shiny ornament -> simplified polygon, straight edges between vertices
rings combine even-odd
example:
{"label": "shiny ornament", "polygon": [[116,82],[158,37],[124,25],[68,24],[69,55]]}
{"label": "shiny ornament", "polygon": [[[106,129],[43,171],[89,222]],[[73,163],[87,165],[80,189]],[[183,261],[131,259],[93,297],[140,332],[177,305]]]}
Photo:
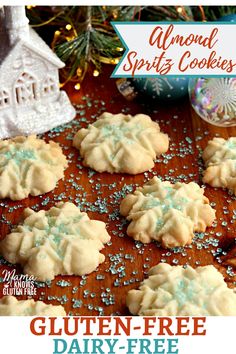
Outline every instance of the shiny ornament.
{"label": "shiny ornament", "polygon": [[188,83],[189,79],[185,77],[161,77],[159,78],[141,78],[133,79],[132,83],[137,91],[158,101],[172,101],[177,100],[184,97],[188,92]]}
{"label": "shiny ornament", "polygon": [[236,21],[236,14],[228,14],[230,15],[226,15],[220,18],[219,21],[226,22],[231,22],[235,23]]}
{"label": "shiny ornament", "polygon": [[232,126],[236,125],[236,78],[192,78],[189,82],[189,92],[191,103],[193,107],[199,116],[206,121],[211,124],[224,127]]}

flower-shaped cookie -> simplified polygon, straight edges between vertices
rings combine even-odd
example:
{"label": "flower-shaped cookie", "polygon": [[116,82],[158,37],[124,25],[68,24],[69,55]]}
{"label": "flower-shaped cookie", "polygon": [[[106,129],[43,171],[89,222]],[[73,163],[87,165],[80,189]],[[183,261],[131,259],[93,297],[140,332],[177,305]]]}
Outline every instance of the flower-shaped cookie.
{"label": "flower-shaped cookie", "polygon": [[44,302],[40,301],[34,301],[33,299],[25,300],[17,300],[17,298],[13,296],[5,296],[0,299],[0,316],[66,316],[66,312],[62,306],[57,306],[49,304],[45,304]]}
{"label": "flower-shaped cookie", "polygon": [[47,144],[43,139],[38,139],[34,136],[25,137],[21,136],[12,139],[0,141],[0,198],[4,198],[8,197],[14,200],[20,200],[26,198],[30,194],[34,196],[48,192],[54,189],[58,180],[64,177],[64,170],[67,166],[67,161],[60,147],[57,143],[51,141]]}
{"label": "flower-shaped cookie", "polygon": [[215,138],[209,141],[203,153],[203,159],[205,163],[206,169],[204,172],[203,181],[205,183],[207,183],[214,187],[221,187],[231,189],[236,195],[236,137],[232,137],[227,140],[220,138]]}
{"label": "flower-shaped cookie", "polygon": [[87,214],[81,212],[73,203],[59,203],[47,211],[42,210],[37,213],[27,207],[24,212],[24,222],[15,229],[0,242],[0,252],[7,261],[14,264],[18,263],[22,265],[24,273],[36,276],[37,280],[41,281],[52,280],[57,274],[82,275],[90,273],[95,270],[98,265],[104,261],[105,257],[99,252],[110,239],[110,237],[106,230],[105,223],[97,220],[90,220]]}
{"label": "flower-shaped cookie", "polygon": [[236,294],[233,290],[228,288],[221,273],[213,266],[209,266],[199,267],[195,269],[189,266],[186,269],[181,266],[171,266],[167,264],[161,263],[150,269],[148,278],[142,282],[138,290],[132,290],[128,292],[127,299],[127,305],[130,311],[133,315],[152,316],[206,316],[211,315],[232,316],[236,316]]}
{"label": "flower-shaped cookie", "polygon": [[204,190],[197,185],[196,183],[192,182],[188,184],[178,182],[174,184],[166,181],[164,182],[155,177],[142,187],[140,187],[132,194],[127,195],[121,203],[120,210],[121,214],[127,218],[130,223],[127,230],[127,234],[135,239],[147,244],[153,240],[161,242],[163,246],[168,248],[187,245],[191,243],[195,231],[204,232],[206,227],[211,225],[215,217],[215,212],[209,204],[209,200],[204,195]]}
{"label": "flower-shaped cookie", "polygon": [[83,164],[90,167],[99,172],[121,173],[136,174],[141,173],[150,169],[154,166],[154,161],[157,156],[168,151],[169,141],[168,136],[160,132],[160,128],[158,123],[152,121],[149,116],[142,114],[138,114],[134,116],[121,114],[103,113],[96,122],[88,126],[88,128],[79,130],[75,136],[73,141],[73,145],[80,150],[80,153],[83,158]]}

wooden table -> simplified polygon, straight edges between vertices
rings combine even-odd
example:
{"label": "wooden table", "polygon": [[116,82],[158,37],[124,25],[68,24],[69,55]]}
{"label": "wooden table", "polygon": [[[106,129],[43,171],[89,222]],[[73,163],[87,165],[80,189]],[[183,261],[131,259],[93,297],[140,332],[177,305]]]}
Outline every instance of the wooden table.
{"label": "wooden table", "polygon": [[[167,178],[172,181],[177,180],[189,182],[194,181],[201,184],[202,161],[199,157],[201,151],[206,145],[208,140],[217,135],[227,138],[236,134],[236,128],[218,128],[204,122],[193,112],[187,99],[174,104],[161,106],[153,101],[153,107],[149,106],[151,101],[141,104],[137,101],[127,102],[117,90],[115,80],[109,78],[112,69],[107,67],[103,73],[97,78],[90,77],[83,81],[81,90],[75,91],[72,83],[66,88],[73,103],[77,105],[78,114],[76,120],[66,126],[68,128],[57,129],[43,136],[46,141],[52,139],[60,144],[69,160],[69,166],[66,171],[64,180],[59,181],[57,188],[52,192],[40,197],[30,197],[22,201],[14,202],[7,200],[2,201],[0,209],[1,216],[0,233],[2,238],[10,231],[10,224],[17,224],[24,208],[33,206],[37,209],[48,209],[58,201],[72,201],[81,206],[83,210],[87,210],[90,217],[104,221],[111,236],[111,243],[102,250],[106,257],[105,261],[98,270],[87,276],[82,278],[78,276],[59,276],[48,286],[38,288],[36,299],[40,298],[46,302],[56,304],[62,303],[69,314],[94,315],[129,314],[124,301],[128,290],[138,287],[140,282],[144,279],[150,267],[161,261],[165,261],[171,264],[189,264],[193,266],[213,264],[224,274],[230,287],[236,279],[231,269],[227,266],[223,252],[233,248],[235,241],[235,226],[233,222],[233,211],[236,207],[236,200],[225,191],[207,186],[205,194],[216,206],[217,226],[208,228],[206,234],[198,237],[191,246],[181,250],[166,250],[153,243],[145,246],[135,242],[125,234],[126,225],[118,212],[121,199],[137,185],[141,185],[154,174]],[[160,158],[152,172],[132,176],[119,174],[97,173],[82,167],[78,151],[72,147],[72,139],[75,132],[81,127],[86,127],[88,123],[94,121],[104,110],[114,113],[125,112],[133,115],[140,112],[150,114],[153,120],[159,123],[163,132],[168,133],[171,142],[169,151],[165,156]],[[1,269],[14,269],[5,264],[1,264]],[[3,284],[0,284],[0,296],[2,296]],[[59,286],[57,281],[64,280]],[[20,266],[17,270],[20,274]]]}

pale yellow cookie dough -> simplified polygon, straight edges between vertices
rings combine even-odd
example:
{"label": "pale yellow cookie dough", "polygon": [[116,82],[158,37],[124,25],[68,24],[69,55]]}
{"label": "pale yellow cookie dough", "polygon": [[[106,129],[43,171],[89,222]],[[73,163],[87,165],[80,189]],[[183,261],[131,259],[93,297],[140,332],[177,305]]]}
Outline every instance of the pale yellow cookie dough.
{"label": "pale yellow cookie dough", "polygon": [[121,114],[113,114],[105,112],[101,115],[96,122],[88,126],[88,128],[79,130],[75,136],[72,144],[79,150],[83,160],[83,164],[99,172],[119,173],[138,174],[153,168],[155,158],[168,150],[169,144],[169,140],[167,135],[160,132],[160,128],[157,122],[152,121],[149,116],[142,114],[138,114],[134,116]]}
{"label": "pale yellow cookie dough", "polygon": [[41,301],[34,301],[33,299],[23,300],[19,300],[13,296],[5,296],[0,299],[0,316],[66,316],[66,313],[64,309],[61,305],[57,306],[45,303]]}
{"label": "pale yellow cookie dough", "polygon": [[23,268],[24,274],[34,275],[40,281],[52,280],[57,274],[80,275],[84,275],[90,273],[95,270],[97,266],[105,260],[105,256],[99,252],[110,239],[110,237],[106,230],[106,226],[104,222],[94,220],[90,220],[87,214],[81,211],[73,203],[59,203],[47,211],[42,210],[36,212],[28,208],[24,210],[24,220],[22,225],[18,225],[15,229],[0,242],[0,252],[7,261],[14,264],[19,263]]}
{"label": "pale yellow cookie dough", "polygon": [[232,137],[226,140],[222,138],[215,138],[209,141],[203,153],[203,159],[205,163],[206,169],[203,176],[203,182],[208,184],[214,187],[218,187],[227,188],[233,191],[236,196],[236,137]]}
{"label": "pale yellow cookie dough", "polygon": [[56,143],[51,141],[48,143],[41,139],[37,139],[34,135],[27,137],[17,137],[12,139],[0,141],[0,198],[4,198],[8,197],[13,200],[22,200],[30,195],[35,196],[46,193],[54,189],[58,180],[64,177],[64,170],[67,166],[67,161],[65,156],[63,155],[61,147]]}
{"label": "pale yellow cookie dough", "polygon": [[161,263],[150,269],[148,278],[142,282],[138,290],[132,290],[128,292],[127,299],[127,305],[131,314],[145,316],[209,316],[236,316],[236,294],[233,290],[228,288],[221,273],[214,267],[210,265],[194,269],[189,266],[185,269],[181,266],[171,266],[167,264]]}
{"label": "pale yellow cookie dough", "polygon": [[173,184],[167,181],[162,182],[156,176],[142,187],[137,188],[135,192],[126,196],[121,203],[120,210],[121,214],[127,218],[130,223],[127,230],[127,234],[135,239],[147,244],[153,240],[159,241],[165,247],[169,248],[173,247],[184,246],[191,243],[194,236],[194,231],[204,232],[207,226],[211,226],[215,217],[215,212],[209,204],[209,200],[204,195],[204,189],[200,188],[199,185],[193,182],[187,184],[178,182]]}

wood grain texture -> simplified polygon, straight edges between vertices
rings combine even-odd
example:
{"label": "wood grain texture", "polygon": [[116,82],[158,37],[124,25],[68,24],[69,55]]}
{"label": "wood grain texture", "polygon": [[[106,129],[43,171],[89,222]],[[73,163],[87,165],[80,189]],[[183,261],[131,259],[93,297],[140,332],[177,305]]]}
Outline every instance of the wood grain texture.
{"label": "wood grain texture", "polygon": [[[236,279],[226,273],[227,267],[221,263],[222,255],[219,248],[226,250],[234,244],[235,234],[235,226],[233,222],[233,211],[236,207],[236,200],[229,195],[227,191],[206,186],[206,196],[216,204],[217,216],[217,227],[208,228],[203,240],[196,240],[193,245],[177,252],[163,249],[154,243],[144,246],[136,243],[125,234],[126,226],[119,214],[115,215],[113,211],[118,210],[122,195],[127,194],[129,189],[136,184],[141,185],[155,173],[164,178],[189,182],[193,180],[201,184],[201,174],[202,164],[199,154],[206,145],[208,140],[217,135],[225,138],[236,135],[236,128],[218,128],[204,122],[193,112],[187,99],[171,105],[167,104],[160,106],[154,102],[127,102],[117,90],[115,80],[109,78],[112,69],[108,67],[99,78],[90,78],[83,82],[81,91],[75,91],[72,84],[68,85],[66,89],[73,103],[77,105],[78,114],[76,120],[79,125],[71,124],[65,129],[57,129],[53,132],[42,135],[46,141],[52,139],[60,144],[69,160],[69,166],[65,173],[65,178],[59,182],[57,188],[52,192],[40,197],[31,197],[19,202],[13,202],[9,200],[2,200],[0,210],[1,216],[0,231],[1,239],[10,231],[10,223],[14,225],[19,222],[23,208],[37,205],[36,209],[48,209],[59,200],[65,201],[70,200],[82,205],[86,209],[91,218],[102,220],[107,223],[107,228],[112,238],[112,243],[102,251],[106,257],[106,261],[94,272],[83,279],[77,276],[59,276],[48,286],[38,289],[36,299],[40,298],[47,302],[58,304],[62,296],[67,295],[62,300],[67,313],[86,315],[110,314],[118,313],[123,315],[128,313],[125,303],[127,291],[138,286],[140,281],[144,279],[149,268],[162,260],[172,264],[189,264],[193,266],[213,264],[223,273],[230,287]],[[126,112],[131,114],[142,113],[150,114],[153,120],[158,121],[163,132],[168,133],[171,141],[170,148],[166,156],[160,158],[152,172],[131,176],[122,174],[94,173],[82,167],[78,151],[72,147],[72,137],[79,127],[86,127],[88,123],[93,121],[102,111],[108,111],[113,113]],[[62,287],[55,284],[61,279],[69,281],[71,285],[66,287]],[[4,269],[15,269],[2,263],[0,272]],[[2,296],[3,284],[0,284],[0,296]],[[15,267],[20,274],[20,266]],[[17,209],[12,210],[16,205]]]}

